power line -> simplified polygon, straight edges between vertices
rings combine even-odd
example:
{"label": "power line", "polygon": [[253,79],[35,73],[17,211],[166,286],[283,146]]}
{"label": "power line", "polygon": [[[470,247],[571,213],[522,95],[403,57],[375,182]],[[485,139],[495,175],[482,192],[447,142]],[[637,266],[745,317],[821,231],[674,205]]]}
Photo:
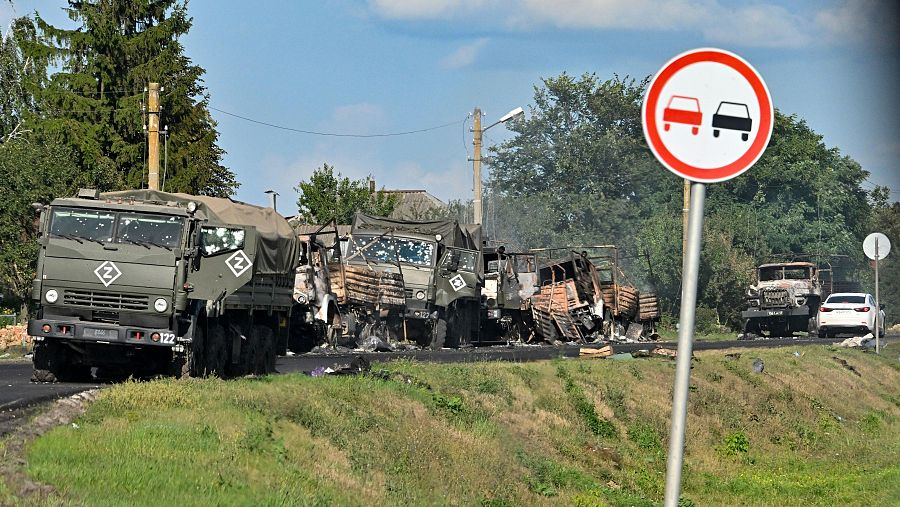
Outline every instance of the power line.
{"label": "power line", "polygon": [[305,134],[332,137],[367,138],[392,137],[427,132],[456,125],[465,122],[459,120],[431,127],[407,131],[388,133],[366,134],[357,134],[339,133],[315,131],[284,126],[258,120],[219,109],[211,106],[206,106],[211,110],[218,112],[253,123],[278,129]]}

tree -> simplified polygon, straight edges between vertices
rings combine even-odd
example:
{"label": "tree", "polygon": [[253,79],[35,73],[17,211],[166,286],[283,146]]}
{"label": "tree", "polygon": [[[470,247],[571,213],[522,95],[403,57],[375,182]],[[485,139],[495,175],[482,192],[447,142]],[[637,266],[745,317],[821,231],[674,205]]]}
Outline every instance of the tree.
{"label": "tree", "polygon": [[659,205],[655,200],[675,192],[680,184],[678,179],[661,171],[645,145],[640,118],[641,103],[647,80],[638,81],[616,77],[602,82],[594,74],[586,74],[577,79],[563,73],[560,77],[543,79],[543,88],[535,87],[534,104],[529,119],[506,124],[517,135],[506,142],[490,148],[488,190],[503,206],[497,206],[497,221],[517,224],[511,228],[505,225],[485,223],[485,230],[502,230],[504,235],[525,247],[543,247],[563,244],[607,242],[614,237],[621,246],[629,246],[640,221]]}
{"label": "tree", "polygon": [[[29,123],[32,128],[52,137],[59,137],[75,154],[77,164],[90,175],[91,184],[101,189],[145,187],[145,142],[143,130],[142,105],[146,101],[143,91],[149,82],[159,82],[165,88],[160,97],[162,108],[161,123],[169,129],[167,178],[163,183],[165,190],[222,196],[231,195],[238,185],[231,171],[220,163],[224,152],[217,144],[216,124],[208,110],[208,95],[202,81],[204,70],[185,56],[180,40],[190,29],[192,23],[183,0],[149,0],[138,2],[123,0],[69,0],[68,15],[79,27],[71,30],[53,27],[37,14],[33,23],[21,28],[25,55],[44,71],[30,83],[39,108]],[[48,69],[60,69],[47,76]]]}
{"label": "tree", "polygon": [[7,293],[14,296],[21,306],[20,315],[26,316],[39,248],[36,239],[38,230],[37,217],[31,203],[47,203],[57,196],[70,194],[84,182],[84,175],[73,163],[71,150],[50,140],[41,140],[31,136],[27,140],[15,139],[0,145],[0,204],[0,280]]}
{"label": "tree", "polygon": [[315,170],[309,181],[300,181],[295,190],[300,193],[297,203],[299,214],[307,223],[322,224],[334,218],[338,224],[350,224],[354,213],[363,212],[386,217],[393,211],[399,200],[398,196],[379,191],[371,191],[371,176],[365,179],[355,180],[334,173],[334,167],[324,163],[322,167]]}

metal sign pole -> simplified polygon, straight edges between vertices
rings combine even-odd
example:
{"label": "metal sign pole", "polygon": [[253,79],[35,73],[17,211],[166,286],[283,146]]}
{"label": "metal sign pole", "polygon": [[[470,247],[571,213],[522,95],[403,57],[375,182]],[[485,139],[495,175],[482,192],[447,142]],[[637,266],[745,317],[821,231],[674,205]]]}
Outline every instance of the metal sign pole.
{"label": "metal sign pole", "polygon": [[676,357],[676,371],[671,418],[669,449],[668,453],[664,507],[677,507],[679,501],[684,449],[687,408],[696,305],[706,185],[702,183],[692,183],[686,255],[683,266],[683,275],[682,302],[680,311],[678,347]]}
{"label": "metal sign pole", "polygon": [[876,353],[880,354],[879,328],[880,312],[879,289],[879,248],[878,241],[879,239],[876,235],[875,240],[875,298],[876,302],[875,315],[875,328],[874,332],[875,336]]}

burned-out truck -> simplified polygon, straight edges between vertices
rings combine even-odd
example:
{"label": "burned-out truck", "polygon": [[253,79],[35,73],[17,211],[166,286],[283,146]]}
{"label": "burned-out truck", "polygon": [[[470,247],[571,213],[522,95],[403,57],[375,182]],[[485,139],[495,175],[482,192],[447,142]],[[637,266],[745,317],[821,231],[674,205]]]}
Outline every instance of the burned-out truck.
{"label": "burned-out truck", "polygon": [[748,308],[741,314],[744,321],[744,338],[767,334],[773,337],[791,336],[796,332],[808,332],[811,336],[817,334],[817,314],[820,304],[829,293],[823,286],[822,274],[826,274],[830,282],[831,268],[820,269],[817,264],[809,262],[779,262],[759,265],[757,272],[757,283],[749,287],[746,294]]}
{"label": "burned-out truck", "polygon": [[238,375],[273,371],[277,342],[285,340],[292,303],[293,276],[298,256],[297,239],[288,222],[273,210],[219,198],[141,190],[106,193],[82,189],[76,197],[54,199],[49,206],[41,206],[39,256],[32,297],[37,305],[36,317],[28,321],[28,333],[34,337],[34,381],[88,379],[94,366],[112,375]]}
{"label": "burned-out truck", "polygon": [[342,316],[351,320],[343,325],[345,329],[363,330],[368,323],[370,330],[374,321],[383,323],[392,340],[407,341],[434,348],[461,346],[478,340],[480,323],[480,301],[483,282],[481,249],[481,228],[448,220],[420,221],[397,220],[357,213],[354,218],[340,271],[331,269],[332,286],[343,305]]}
{"label": "burned-out truck", "polygon": [[483,249],[484,282],[482,290],[482,320],[481,341],[529,342],[534,340],[531,299],[538,287],[534,253],[507,252],[504,246],[498,247],[487,247]]}

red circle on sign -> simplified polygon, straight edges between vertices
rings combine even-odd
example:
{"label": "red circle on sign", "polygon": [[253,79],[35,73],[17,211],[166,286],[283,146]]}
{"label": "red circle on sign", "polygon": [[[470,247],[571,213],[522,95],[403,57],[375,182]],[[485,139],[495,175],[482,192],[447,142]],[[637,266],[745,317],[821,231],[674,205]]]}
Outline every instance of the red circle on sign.
{"label": "red circle on sign", "polygon": [[[719,49],[698,49],[681,54],[665,65],[650,83],[642,111],[645,136],[654,155],[671,171],[682,177],[696,182],[709,183],[724,181],[735,177],[746,171],[759,159],[766,147],[772,132],[773,120],[773,106],[767,87],[757,72],[746,62],[736,55]],[[735,161],[723,166],[714,168],[700,168],[687,163],[677,158],[663,143],[659,133],[659,126],[655,116],[660,95],[664,86],[675,74],[689,65],[708,62],[717,63],[728,66],[740,74],[750,84],[759,104],[760,116],[759,127],[755,138],[745,153]]]}

